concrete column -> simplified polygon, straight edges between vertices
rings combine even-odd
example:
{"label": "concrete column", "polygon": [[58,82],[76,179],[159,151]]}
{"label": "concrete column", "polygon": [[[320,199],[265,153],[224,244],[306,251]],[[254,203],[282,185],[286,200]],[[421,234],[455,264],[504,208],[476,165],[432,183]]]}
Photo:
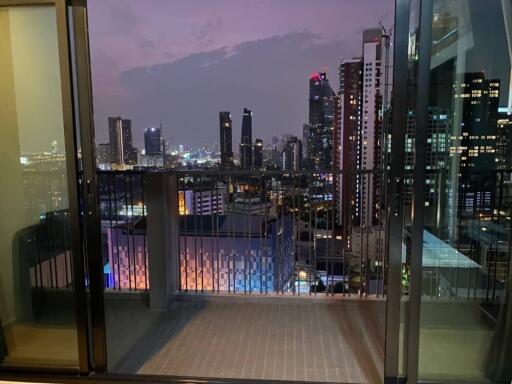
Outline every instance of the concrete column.
{"label": "concrete column", "polygon": [[147,246],[148,252],[149,286],[150,308],[163,309],[169,306],[175,293],[179,288],[179,222],[177,176],[164,172],[151,172],[144,175],[145,200],[147,211]]}

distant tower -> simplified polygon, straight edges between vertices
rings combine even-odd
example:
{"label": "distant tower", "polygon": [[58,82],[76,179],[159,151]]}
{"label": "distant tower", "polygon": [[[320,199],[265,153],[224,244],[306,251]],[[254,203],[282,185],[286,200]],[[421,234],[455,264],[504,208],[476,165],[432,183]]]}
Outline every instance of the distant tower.
{"label": "distant tower", "polygon": [[134,165],[137,161],[136,157],[136,152],[133,147],[132,143],[131,120],[122,118],[118,116],[116,117],[108,117],[110,153],[110,163]]}
{"label": "distant tower", "polygon": [[240,152],[240,164],[242,169],[249,169],[253,166],[252,155],[252,111],[246,108],[244,108],[243,114],[241,135]]}
{"label": "distant tower", "polygon": [[230,168],[233,164],[232,136],[232,121],[230,112],[226,111],[221,111],[223,112],[219,112],[220,134],[220,141],[221,163],[221,167],[226,168]]}
{"label": "distant tower", "polygon": [[282,163],[281,167],[283,170],[296,171],[300,171],[302,166],[303,159],[302,155],[303,149],[301,140],[294,136],[290,136],[287,140],[284,145],[282,153]]}
{"label": "distant tower", "polygon": [[161,128],[151,127],[153,128],[146,128],[144,134],[145,154],[149,156],[159,156],[163,155],[163,143],[161,131]]}
{"label": "distant tower", "polygon": [[311,76],[309,83],[309,139],[307,144],[308,152],[308,159],[309,167],[313,170],[331,170],[333,167],[333,147],[334,119],[336,96],[329,83],[326,73],[316,73]]}
{"label": "distant tower", "polygon": [[254,168],[259,169],[263,167],[263,141],[260,139],[256,139],[255,142],[254,146],[253,155]]}

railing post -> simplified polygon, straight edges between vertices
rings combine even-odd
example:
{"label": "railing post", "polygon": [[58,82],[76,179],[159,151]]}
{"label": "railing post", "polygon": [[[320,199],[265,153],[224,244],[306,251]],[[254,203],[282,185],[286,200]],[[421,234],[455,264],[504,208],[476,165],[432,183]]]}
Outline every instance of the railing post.
{"label": "railing post", "polygon": [[151,308],[167,308],[171,302],[173,294],[178,290],[179,252],[179,225],[177,187],[177,176],[164,172],[149,172],[144,175],[145,198],[147,209],[147,236],[149,279],[149,299]]}

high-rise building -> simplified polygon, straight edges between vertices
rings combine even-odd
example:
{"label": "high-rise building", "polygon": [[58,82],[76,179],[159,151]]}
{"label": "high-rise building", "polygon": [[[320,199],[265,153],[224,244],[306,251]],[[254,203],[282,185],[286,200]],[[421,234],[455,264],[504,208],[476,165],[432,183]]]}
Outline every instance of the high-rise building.
{"label": "high-rise building", "polygon": [[297,171],[301,170],[303,160],[302,159],[302,142],[297,137],[293,136],[286,141],[282,153],[282,170]]}
{"label": "high-rise building", "polygon": [[309,131],[309,124],[305,123],[304,123],[302,127],[302,140],[301,138],[303,149],[303,157],[307,157],[308,150],[307,147],[308,149],[307,143],[308,145]]}
{"label": "high-rise building", "polygon": [[308,152],[308,161],[310,169],[315,170],[331,170],[333,167],[333,154],[334,116],[335,112],[336,96],[329,83],[326,73],[317,73],[310,76],[309,87],[309,115]]}
{"label": "high-rise building", "polygon": [[162,133],[161,128],[151,127],[153,128],[146,128],[144,133],[145,153],[148,156],[162,156],[164,153]]}
{"label": "high-rise building", "polygon": [[253,162],[254,168],[258,169],[263,167],[263,141],[260,139],[256,139],[254,144],[253,151]]}
{"label": "high-rise building", "polygon": [[352,221],[358,222],[360,217],[361,212],[359,187],[360,183],[360,175],[357,171],[361,169],[360,159],[361,153],[361,141],[362,132],[361,128],[362,80],[362,59],[345,60],[341,62],[339,71],[340,77],[340,86],[339,90],[341,114],[340,123],[340,150],[338,151],[340,158],[335,160],[339,161],[340,167],[343,171],[343,177],[338,188],[341,188],[341,201],[345,203],[341,208],[341,220],[346,231]]}
{"label": "high-rise building", "polygon": [[96,155],[98,164],[109,164],[110,162],[110,144],[108,143],[102,143],[97,146],[97,151]]}
{"label": "high-rise building", "polygon": [[110,162],[115,164],[126,165],[135,165],[137,162],[137,153],[132,144],[131,120],[122,118],[118,116],[116,117],[108,117],[110,153]]}
{"label": "high-rise building", "polygon": [[340,82],[339,96],[340,100],[340,144],[338,161],[344,174],[342,186],[343,201],[347,202],[343,221],[364,225],[371,225],[378,220],[382,184],[379,172],[374,172],[370,175],[363,176],[363,171],[377,171],[383,168],[382,159],[386,138],[383,129],[383,99],[388,97],[389,90],[386,86],[385,71],[384,65],[388,52],[385,37],[380,28],[363,30],[362,57],[348,60],[342,60],[339,68]]}
{"label": "high-rise building", "polygon": [[[466,211],[472,212],[477,203],[479,211],[491,211],[494,204],[493,200],[495,195],[496,175],[494,171],[498,164],[497,142],[498,128],[498,115],[500,88],[500,81],[486,79],[483,72],[465,73],[462,80],[454,83],[454,97],[459,100],[461,112],[456,116],[460,121],[460,133],[454,132],[450,152],[460,163],[459,193],[461,197],[458,204],[463,204],[462,209]],[[459,125],[457,120],[455,126]]]}
{"label": "high-rise building", "polygon": [[232,121],[230,112],[226,111],[219,112],[220,136],[221,167],[226,168],[231,167],[233,164],[232,136]]}
{"label": "high-rise building", "polygon": [[241,136],[240,149],[240,165],[242,169],[248,169],[252,168],[253,163],[252,154],[252,111],[244,107],[242,122]]}
{"label": "high-rise building", "polygon": [[498,168],[508,170],[512,169],[512,113],[508,113],[507,108],[500,108],[498,113],[497,130],[497,160]]}

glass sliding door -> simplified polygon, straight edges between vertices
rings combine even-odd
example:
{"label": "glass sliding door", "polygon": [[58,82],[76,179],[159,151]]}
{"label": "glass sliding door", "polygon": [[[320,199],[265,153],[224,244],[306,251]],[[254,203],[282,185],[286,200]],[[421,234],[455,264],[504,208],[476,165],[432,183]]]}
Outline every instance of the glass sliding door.
{"label": "glass sliding door", "polygon": [[[511,0],[429,0],[430,9],[421,16],[419,44],[419,77],[416,106],[410,112],[414,149],[414,197],[411,232],[411,258],[419,262],[417,270],[411,262],[411,301],[413,309],[410,325],[414,322],[414,301],[418,304],[419,329],[416,333],[418,353],[417,360],[418,379],[444,382],[456,380],[471,381],[511,382],[512,376],[511,280],[512,154],[511,150],[512,124],[511,79]],[[414,329],[409,333],[414,347]],[[421,79],[426,80],[426,87],[421,86]]]}
{"label": "glass sliding door", "polygon": [[19,367],[84,369],[83,337],[79,337],[77,324],[82,324],[83,316],[77,316],[77,307],[86,308],[77,299],[83,285],[78,214],[76,172],[76,152],[74,142],[66,32],[65,1],[25,2],[0,1],[0,179],[0,361],[0,367]]}

